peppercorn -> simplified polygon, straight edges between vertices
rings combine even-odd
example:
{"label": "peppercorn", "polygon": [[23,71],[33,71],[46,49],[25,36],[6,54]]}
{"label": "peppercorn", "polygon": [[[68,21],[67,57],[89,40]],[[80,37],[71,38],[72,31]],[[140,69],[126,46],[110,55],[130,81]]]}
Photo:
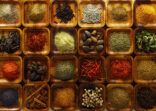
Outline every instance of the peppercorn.
{"label": "peppercorn", "polygon": [[147,86],[141,86],[143,87],[139,87],[137,90],[136,95],[137,102],[140,107],[146,109],[152,109],[156,104],[156,91],[151,88]]}
{"label": "peppercorn", "polygon": [[61,22],[67,23],[72,20],[72,19],[74,16],[73,10],[71,8],[66,2],[64,2],[61,4],[59,3],[57,8],[56,11],[56,15],[55,15],[59,20],[60,18]]}

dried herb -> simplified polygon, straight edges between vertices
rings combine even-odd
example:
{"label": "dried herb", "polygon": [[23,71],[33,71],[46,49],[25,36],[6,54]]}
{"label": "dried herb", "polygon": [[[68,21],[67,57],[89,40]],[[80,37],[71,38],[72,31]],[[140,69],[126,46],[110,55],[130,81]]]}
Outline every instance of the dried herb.
{"label": "dried herb", "polygon": [[28,61],[28,63],[26,65],[26,70],[25,68],[26,72],[25,77],[31,81],[41,81],[45,80],[46,76],[46,75],[48,72],[48,68],[46,64],[40,61]]}
{"label": "dried herb", "polygon": [[60,62],[56,64],[56,74],[53,76],[57,79],[62,80],[69,80],[73,79],[74,73],[74,68],[75,70],[74,65],[71,61],[60,61]]}
{"label": "dried herb", "polygon": [[152,109],[156,104],[156,91],[155,91],[149,87],[143,86],[141,88],[140,86],[137,90],[136,95],[137,102],[140,107],[146,109]]}
{"label": "dried herb", "polygon": [[83,15],[82,18],[82,22],[85,23],[91,24],[94,23],[92,24],[96,23],[100,23],[102,18],[102,13],[103,9],[101,5],[102,4],[86,4],[88,5],[84,5],[84,10],[83,8],[82,15]]}
{"label": "dried herb", "polygon": [[137,32],[135,36],[137,37],[135,37],[136,41],[136,44],[135,44],[138,51],[143,52],[155,52],[156,50],[156,33],[154,32],[152,32],[147,30],[143,30],[139,32]]}
{"label": "dried herb", "polygon": [[17,51],[18,49],[19,51],[20,45],[20,34],[16,31],[12,31],[10,32],[2,32],[0,35],[0,52],[13,53]]}
{"label": "dried herb", "polygon": [[110,34],[109,40],[109,44],[110,50],[116,52],[120,52],[124,51],[124,52],[129,50],[131,45],[130,37],[128,33],[124,32],[114,32]]}
{"label": "dried herb", "polygon": [[114,20],[119,21],[124,21],[128,20],[128,13],[126,9],[123,7],[119,6],[114,8],[113,8],[111,12],[111,15]]}
{"label": "dried herb", "polygon": [[59,20],[60,18],[61,22],[67,23],[72,20],[72,19],[74,16],[73,10],[71,8],[68,4],[64,2],[65,3],[59,4],[58,5],[58,6],[56,10],[56,15],[55,15]]}

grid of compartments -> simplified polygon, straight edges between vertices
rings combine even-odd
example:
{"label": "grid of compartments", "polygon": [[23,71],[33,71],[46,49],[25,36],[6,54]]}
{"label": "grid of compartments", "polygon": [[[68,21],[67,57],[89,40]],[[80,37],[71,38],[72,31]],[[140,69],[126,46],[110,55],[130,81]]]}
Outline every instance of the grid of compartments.
{"label": "grid of compartments", "polygon": [[0,111],[40,111],[61,111],[132,111],[132,110],[139,111],[148,110],[155,111],[156,109],[156,38],[156,1],[154,0],[80,0],[0,0]]}

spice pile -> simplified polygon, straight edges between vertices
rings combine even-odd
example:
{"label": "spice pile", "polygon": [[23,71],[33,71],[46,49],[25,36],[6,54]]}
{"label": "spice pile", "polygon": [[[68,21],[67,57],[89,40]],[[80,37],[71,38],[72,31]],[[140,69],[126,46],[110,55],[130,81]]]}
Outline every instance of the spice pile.
{"label": "spice pile", "polygon": [[112,61],[111,59],[110,66],[110,79],[122,79],[123,80],[128,79],[128,76],[129,78],[132,72],[132,65],[130,61],[125,59],[113,59]]}
{"label": "spice pile", "polygon": [[18,106],[18,102],[19,96],[17,89],[11,88],[3,88],[5,89],[0,89],[0,107],[5,107],[9,108]]}
{"label": "spice pile", "polygon": [[110,104],[110,107],[117,110],[118,109],[122,109],[130,107],[129,106],[130,100],[131,102],[131,97],[129,96],[131,96],[127,90],[127,89],[120,87],[115,87],[111,89],[108,91],[108,104]]}
{"label": "spice pile", "polygon": [[73,79],[74,75],[75,66],[74,65],[72,62],[73,61],[61,61],[57,63],[56,66],[56,71],[54,77],[56,79],[65,81]]}
{"label": "spice pile", "polygon": [[82,18],[81,22],[89,24],[93,24],[100,23],[102,18],[103,8],[101,4],[87,4],[86,6],[85,4],[82,12]]}
{"label": "spice pile", "polygon": [[34,23],[40,22],[44,19],[46,11],[45,12],[46,6],[45,4],[31,4],[29,5],[28,6],[27,14],[26,14],[28,17],[27,16],[28,20],[29,20]]}
{"label": "spice pile", "polygon": [[129,20],[128,19],[128,12],[125,7],[121,6],[115,6],[117,7],[113,7],[113,9],[111,11],[111,18],[114,20],[120,22]]}
{"label": "spice pile", "polygon": [[35,85],[31,86],[27,85],[25,88],[24,92],[25,96],[25,100],[26,108],[30,109],[31,110],[35,110],[33,109],[38,110],[42,110],[48,108],[49,104],[49,97],[48,86],[44,84],[42,85]]}
{"label": "spice pile", "polygon": [[54,107],[63,108],[63,109],[66,108],[74,107],[75,105],[76,98],[75,91],[73,88],[67,87],[63,87],[65,88],[59,88],[55,90],[53,90],[54,94],[53,99],[54,97],[53,102]]}
{"label": "spice pile", "polygon": [[104,48],[104,40],[103,39],[104,35],[101,31],[95,30],[85,30],[82,35],[82,39],[81,37],[82,40],[80,40],[81,44],[80,48],[81,46],[83,50],[83,51],[87,53],[94,52],[102,52]]}
{"label": "spice pile", "polygon": [[12,81],[18,78],[19,76],[19,69],[20,71],[19,66],[15,61],[7,61],[3,63],[2,66],[2,71],[4,78],[10,81]]}
{"label": "spice pile", "polygon": [[137,51],[142,52],[156,52],[156,33],[154,32],[152,32],[147,30],[143,30],[139,32],[137,32],[135,36],[136,36],[135,39],[136,39],[136,43],[135,43]]}
{"label": "spice pile", "polygon": [[67,23],[73,19],[74,15],[73,11],[70,6],[70,5],[65,2],[61,3],[62,4],[58,3],[58,6],[56,10],[56,15],[55,16],[59,19],[62,21],[60,22]]}
{"label": "spice pile", "polygon": [[80,73],[80,79],[85,80],[90,80],[88,81],[92,80],[90,81],[95,80],[99,80],[103,77],[102,72],[102,61],[97,59],[82,59],[81,61],[80,68],[81,72]]}
{"label": "spice pile", "polygon": [[81,106],[82,104],[82,107],[89,109],[93,109],[97,108],[102,107],[104,103],[103,96],[103,88],[94,86],[91,86],[95,88],[88,88],[82,89],[83,91],[82,98],[81,96],[82,101]]}
{"label": "spice pile", "polygon": [[137,72],[137,78],[143,80],[156,80],[156,61],[150,60],[140,60],[142,61],[138,61],[137,66],[137,70],[136,68]]}
{"label": "spice pile", "polygon": [[136,19],[137,23],[143,25],[152,24],[156,22],[156,9],[154,5],[150,4],[140,4],[142,5],[138,5],[136,8],[136,13],[135,11],[136,15]]}
{"label": "spice pile", "polygon": [[29,36],[27,38],[27,48],[28,46],[29,50],[37,52],[35,51],[42,51],[44,48],[46,44],[47,40],[46,34],[43,32],[31,31]]}
{"label": "spice pile", "polygon": [[70,33],[63,31],[59,31],[61,32],[57,32],[54,37],[54,42],[56,43],[54,43],[56,47],[57,50],[61,53],[69,53],[74,52],[75,46],[75,41],[73,35],[70,34]]}
{"label": "spice pile", "polygon": [[25,78],[31,81],[41,81],[45,80],[47,76],[48,70],[47,64],[42,61],[38,61],[30,60],[26,63],[25,72]]}
{"label": "spice pile", "polygon": [[124,32],[112,32],[110,35],[108,43],[109,45],[110,50],[114,52],[124,52],[129,51],[130,47],[131,47],[131,43],[130,36],[128,33]]}
{"label": "spice pile", "polygon": [[0,20],[1,22],[12,23],[16,23],[18,21],[19,17],[19,12],[17,11],[19,11],[16,5],[16,4],[1,3],[0,6]]}
{"label": "spice pile", "polygon": [[138,88],[136,93],[136,97],[137,103],[141,108],[146,109],[151,109],[155,107],[156,103],[156,89],[148,87],[149,86],[142,86]]}
{"label": "spice pile", "polygon": [[20,49],[20,34],[16,31],[11,31],[9,32],[1,32],[0,35],[0,52],[13,53],[14,53]]}

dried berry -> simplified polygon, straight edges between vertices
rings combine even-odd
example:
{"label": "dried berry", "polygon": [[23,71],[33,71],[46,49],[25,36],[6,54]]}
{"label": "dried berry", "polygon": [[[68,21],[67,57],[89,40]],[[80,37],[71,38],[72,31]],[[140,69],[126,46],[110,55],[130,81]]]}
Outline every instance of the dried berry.
{"label": "dried berry", "polygon": [[39,61],[29,61],[27,65],[26,66],[26,70],[25,68],[26,72],[25,77],[31,81],[43,81],[44,80],[47,73],[47,65]]}

